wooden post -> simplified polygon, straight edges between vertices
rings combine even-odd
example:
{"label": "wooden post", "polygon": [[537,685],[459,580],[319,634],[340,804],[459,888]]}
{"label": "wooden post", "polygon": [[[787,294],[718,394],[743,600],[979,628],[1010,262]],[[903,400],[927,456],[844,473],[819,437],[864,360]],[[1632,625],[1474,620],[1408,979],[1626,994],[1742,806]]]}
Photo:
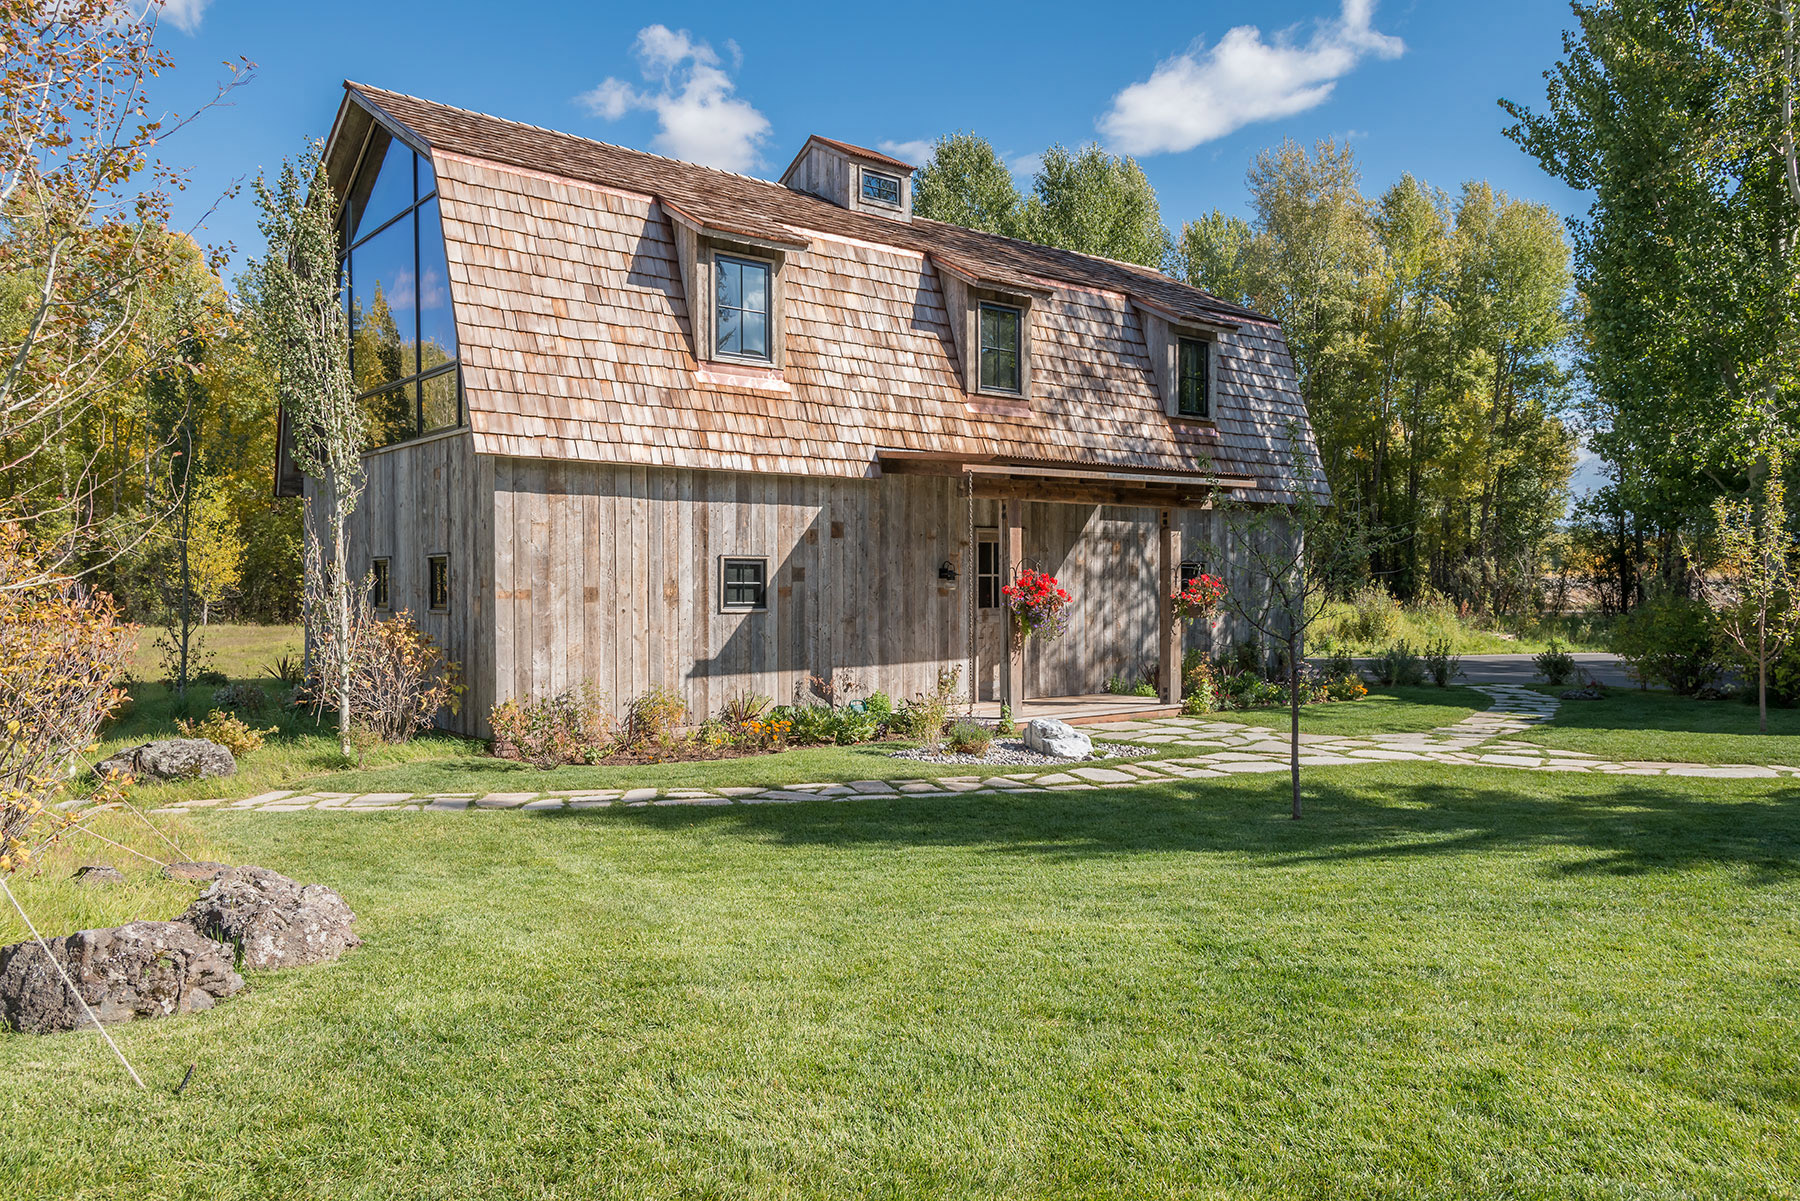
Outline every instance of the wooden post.
{"label": "wooden post", "polygon": [[[1006,619],[1007,664],[1001,691],[1001,701],[1010,708],[1015,719],[1021,719],[1024,696],[1024,641],[1009,610]],[[1002,580],[1010,584],[1015,580],[1023,562],[1023,530],[1020,521],[1021,502],[1011,498],[1001,501],[1000,508],[1002,563]]]}
{"label": "wooden post", "polygon": [[1180,623],[1176,619],[1172,598],[1179,584],[1180,532],[1175,526],[1173,509],[1162,509],[1159,513],[1158,554],[1158,598],[1159,680],[1162,700],[1168,705],[1179,705],[1182,700],[1182,643]]}

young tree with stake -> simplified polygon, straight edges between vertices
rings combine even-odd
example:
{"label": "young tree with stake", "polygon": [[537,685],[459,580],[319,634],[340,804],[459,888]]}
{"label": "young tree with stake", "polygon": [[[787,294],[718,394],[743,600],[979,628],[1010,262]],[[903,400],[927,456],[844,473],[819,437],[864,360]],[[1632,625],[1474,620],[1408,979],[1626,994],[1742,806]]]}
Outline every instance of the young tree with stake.
{"label": "young tree with stake", "polygon": [[1290,712],[1291,817],[1298,821],[1303,813],[1300,768],[1301,683],[1307,631],[1322,613],[1329,586],[1352,567],[1369,559],[1375,545],[1367,530],[1356,520],[1334,515],[1328,507],[1328,493],[1311,450],[1307,449],[1291,425],[1286,436],[1294,474],[1291,503],[1286,507],[1219,501],[1214,509],[1223,532],[1222,544],[1209,545],[1207,553],[1216,563],[1239,563],[1239,570],[1224,572],[1229,584],[1219,600],[1220,607],[1284,652]]}
{"label": "young tree with stake", "polygon": [[1760,733],[1767,733],[1767,680],[1770,667],[1781,657],[1800,624],[1797,593],[1800,589],[1800,543],[1790,526],[1785,497],[1785,452],[1772,437],[1761,438],[1758,468],[1762,475],[1761,497],[1755,502],[1748,498],[1722,498],[1714,503],[1719,559],[1714,572],[1702,574],[1703,588],[1717,616],[1719,632],[1756,671]]}
{"label": "young tree with stake", "polygon": [[319,666],[329,669],[338,704],[340,747],[346,758],[351,757],[352,607],[345,531],[365,485],[361,454],[367,441],[366,417],[357,399],[349,364],[347,322],[339,287],[339,249],[336,199],[323,165],[321,144],[313,143],[297,162],[285,162],[273,183],[259,177],[254,189],[263,213],[260,225],[268,246],[265,256],[253,264],[255,302],[264,336],[263,352],[273,357],[279,398],[291,433],[295,463],[320,486],[323,513],[309,512],[303,536],[316,547],[323,533],[329,539],[330,573],[321,582],[331,620],[328,650]]}

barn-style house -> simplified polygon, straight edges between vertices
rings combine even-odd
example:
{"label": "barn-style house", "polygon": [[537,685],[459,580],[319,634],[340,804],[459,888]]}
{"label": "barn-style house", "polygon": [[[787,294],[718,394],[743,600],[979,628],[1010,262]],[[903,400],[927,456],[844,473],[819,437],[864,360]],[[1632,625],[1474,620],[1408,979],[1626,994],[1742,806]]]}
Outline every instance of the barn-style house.
{"label": "barn-style house", "polygon": [[[354,369],[378,434],[351,540],[351,562],[373,575],[377,606],[408,611],[461,662],[468,691],[457,725],[481,735],[492,704],[593,681],[618,704],[659,685],[679,690],[699,715],[744,692],[789,699],[812,678],[842,674],[899,698],[932,687],[940,668],[961,665],[971,701],[1025,715],[1117,713],[1121,698],[1094,703],[1109,675],[1156,678],[1162,706],[1179,701],[1181,637],[1166,598],[1197,561],[1180,550],[1214,542],[1209,502],[1221,492],[1266,505],[1290,499],[1292,455],[1315,452],[1279,324],[1145,268],[915,218],[911,167],[885,154],[814,135],[773,183],[349,83],[325,153],[341,201]],[[1074,596],[1067,634],[1043,645],[1010,639],[1000,588],[1025,565],[1055,574]],[[310,487],[283,453],[277,486],[290,496]]]}

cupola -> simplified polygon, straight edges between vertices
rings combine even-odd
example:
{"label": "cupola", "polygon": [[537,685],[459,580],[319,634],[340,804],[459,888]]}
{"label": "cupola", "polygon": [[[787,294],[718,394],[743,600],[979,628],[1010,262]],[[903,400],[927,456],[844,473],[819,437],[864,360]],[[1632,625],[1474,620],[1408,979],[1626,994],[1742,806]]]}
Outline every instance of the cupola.
{"label": "cupola", "polygon": [[910,220],[912,209],[912,175],[915,168],[887,154],[813,134],[780,179],[783,185],[793,190],[813,195],[845,208],[902,221]]}

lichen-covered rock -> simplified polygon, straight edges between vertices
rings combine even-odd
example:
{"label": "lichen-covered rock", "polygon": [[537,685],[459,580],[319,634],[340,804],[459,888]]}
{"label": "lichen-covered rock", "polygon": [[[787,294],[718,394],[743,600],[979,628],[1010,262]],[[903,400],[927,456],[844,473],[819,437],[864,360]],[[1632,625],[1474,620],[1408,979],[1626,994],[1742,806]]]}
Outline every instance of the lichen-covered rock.
{"label": "lichen-covered rock", "polygon": [[305,885],[268,869],[241,866],[225,869],[179,919],[204,935],[238,945],[243,967],[272,968],[333,961],[346,949],[360,945],[361,940],[352,932],[353,913],[340,895],[323,885]]}
{"label": "lichen-covered rock", "polygon": [[[203,936],[185,923],[140,921],[118,927],[82,931],[46,942],[52,954],[62,965],[100,1021],[107,1023],[205,1010],[244,987],[242,978],[233,970],[231,948]],[[10,1028],[35,1034],[67,1030],[90,1024],[85,1011],[41,946],[33,941],[0,948],[0,1016]]]}
{"label": "lichen-covered rock", "polygon": [[108,864],[87,864],[78,868],[71,877],[77,884],[88,887],[101,887],[125,883],[125,877],[118,869]]}
{"label": "lichen-covered rock", "polygon": [[235,774],[236,764],[231,752],[227,747],[205,739],[165,739],[147,743],[115,754],[94,767],[96,774],[107,776],[125,775],[141,779],[178,780],[226,777]]}
{"label": "lichen-covered rock", "polygon": [[214,880],[221,874],[229,869],[231,865],[210,861],[176,861],[165,865],[162,873],[165,878],[189,882],[202,882]]}
{"label": "lichen-covered rock", "polygon": [[1092,742],[1088,735],[1064,722],[1051,719],[1034,719],[1025,727],[1024,738],[1027,747],[1040,753],[1066,759],[1084,759],[1092,753]]}

